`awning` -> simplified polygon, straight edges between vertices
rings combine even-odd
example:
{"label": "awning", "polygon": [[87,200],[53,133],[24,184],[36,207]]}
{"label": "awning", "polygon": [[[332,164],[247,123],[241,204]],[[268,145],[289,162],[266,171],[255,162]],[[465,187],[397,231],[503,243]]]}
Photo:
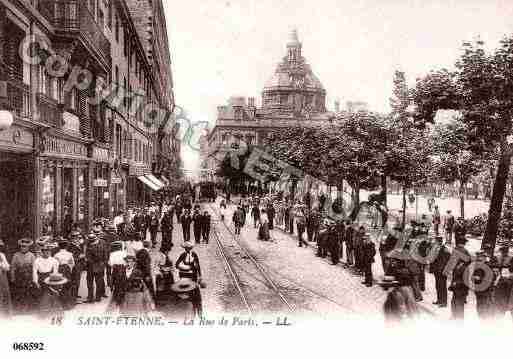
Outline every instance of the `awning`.
{"label": "awning", "polygon": [[154,191],[157,191],[161,188],[159,187],[144,176],[138,176],[137,178],[143,183],[148,186],[148,187]]}
{"label": "awning", "polygon": [[147,174],[144,176],[152,182],[160,188],[158,189],[165,187],[165,184],[154,176],[155,175],[149,174]]}

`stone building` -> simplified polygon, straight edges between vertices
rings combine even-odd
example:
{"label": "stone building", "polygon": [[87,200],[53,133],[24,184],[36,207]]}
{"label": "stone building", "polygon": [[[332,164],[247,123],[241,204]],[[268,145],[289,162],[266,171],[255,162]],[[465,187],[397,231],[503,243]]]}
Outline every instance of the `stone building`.
{"label": "stone building", "polygon": [[208,155],[202,157],[203,167],[213,173],[220,159],[219,152],[222,151],[223,145],[236,146],[239,140],[251,145],[261,145],[265,137],[272,131],[281,128],[301,125],[316,124],[332,120],[336,115],[326,110],[326,91],[323,86],[302,54],[302,44],[298,38],[297,33],[294,29],[290,34],[286,47],[286,55],[278,65],[274,73],[265,84],[262,93],[262,107],[256,107],[255,98],[231,97],[226,105],[218,107],[215,126],[208,134]]}
{"label": "stone building", "polygon": [[[156,76],[160,73],[149,60],[126,1],[116,0],[32,0],[28,1],[0,0],[0,109],[13,115],[13,122],[0,118],[0,238],[8,241],[8,246],[14,246],[22,235],[31,236],[66,234],[72,222],[79,223],[85,231],[95,217],[108,217],[132,204],[140,203],[150,198],[151,192],[164,185],[151,171],[159,155],[158,139],[168,126],[164,121],[155,129],[148,125],[146,107],[137,105],[141,101],[168,111],[172,110],[173,94],[167,90],[163,93]],[[32,41],[37,39],[37,45],[28,47]],[[24,59],[20,57],[20,47],[24,52]]]}

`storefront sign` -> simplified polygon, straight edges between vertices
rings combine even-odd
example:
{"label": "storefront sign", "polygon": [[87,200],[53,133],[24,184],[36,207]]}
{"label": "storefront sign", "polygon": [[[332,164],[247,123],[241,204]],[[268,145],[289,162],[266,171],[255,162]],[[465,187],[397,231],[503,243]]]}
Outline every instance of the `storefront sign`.
{"label": "storefront sign", "polygon": [[108,183],[106,179],[97,179],[93,180],[93,186],[96,187],[107,187],[108,185]]}
{"label": "storefront sign", "polygon": [[151,173],[151,172],[147,166],[143,164],[139,164],[131,163],[129,167],[129,176],[136,176],[138,177],[147,174]]}
{"label": "storefront sign", "polygon": [[87,157],[87,149],[85,145],[61,139],[50,137],[43,138],[43,143],[45,152],[50,153],[71,155]]}
{"label": "storefront sign", "polygon": [[111,183],[114,184],[120,184],[122,183],[122,179],[118,177],[112,177],[111,179]]}
{"label": "storefront sign", "polygon": [[93,158],[96,160],[107,162],[108,162],[110,157],[109,154],[109,150],[104,148],[94,147],[93,148]]}

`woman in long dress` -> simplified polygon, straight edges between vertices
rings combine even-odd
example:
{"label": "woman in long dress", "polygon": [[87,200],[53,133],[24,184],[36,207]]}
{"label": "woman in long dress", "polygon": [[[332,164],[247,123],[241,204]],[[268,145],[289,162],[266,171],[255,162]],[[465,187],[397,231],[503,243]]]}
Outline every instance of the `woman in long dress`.
{"label": "woman in long dress", "polygon": [[155,310],[155,305],[151,295],[143,279],[144,279],[142,271],[136,266],[136,260],[135,256],[128,254],[125,259],[126,263],[125,275],[123,279],[124,283],[124,294],[120,302],[119,309],[121,315],[133,315],[144,316]]}
{"label": "woman in long dress", "polygon": [[[42,255],[34,260],[33,271],[33,280],[35,285],[39,291],[39,316],[45,318],[63,314],[63,306],[61,300],[61,295],[62,285],[66,284],[67,281],[62,274],[58,273],[59,263],[56,259],[50,256],[52,248],[50,245],[46,245],[41,248]],[[51,283],[50,285],[47,279],[51,279]]]}
{"label": "woman in long dress", "polygon": [[4,244],[2,240],[0,240],[0,319],[9,317],[12,313],[12,306],[11,295],[8,281],[7,274],[10,268],[9,264],[3,252],[4,250]]}

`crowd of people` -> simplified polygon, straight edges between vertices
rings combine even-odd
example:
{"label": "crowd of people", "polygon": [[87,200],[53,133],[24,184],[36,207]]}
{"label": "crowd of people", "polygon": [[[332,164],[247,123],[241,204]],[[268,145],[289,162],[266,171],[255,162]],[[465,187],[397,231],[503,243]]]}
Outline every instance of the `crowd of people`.
{"label": "crowd of people", "polygon": [[[411,318],[419,314],[419,302],[423,302],[426,289],[426,274],[434,275],[436,299],[433,304],[443,308],[448,307],[448,293],[453,292],[450,301],[451,318],[463,320],[468,296],[471,289],[475,292],[476,310],[480,318],[487,319],[504,315],[509,311],[513,317],[513,261],[507,246],[501,246],[497,256],[492,256],[487,248],[471,256],[466,248],[467,236],[462,218],[456,219],[449,209],[443,217],[437,206],[432,202],[434,212],[430,220],[425,214],[418,221],[412,220],[404,226],[397,222],[386,235],[366,224],[359,223],[357,219],[334,220],[329,218],[321,200],[314,206],[308,206],[306,201],[289,201],[280,196],[263,196],[244,196],[236,201],[237,205],[231,218],[238,236],[246,222],[246,217],[251,216],[251,225],[258,230],[257,238],[261,240],[272,240],[272,228],[278,228],[297,237],[298,247],[307,247],[316,243],[316,255],[322,258],[328,258],[333,265],[341,264],[355,275],[362,276],[362,284],[368,287],[378,284],[388,291],[384,309],[387,318],[393,321],[405,318]],[[483,262],[493,270],[493,281],[483,290],[476,290],[475,285],[483,281],[486,273],[478,269],[473,271],[471,282],[465,276],[471,263],[479,268]],[[380,259],[382,278],[376,281],[373,274],[377,253]],[[454,251],[467,255],[458,257],[447,273],[447,266]],[[226,208],[224,199],[219,206]],[[474,283],[474,289],[469,287],[469,283]]]}
{"label": "crowd of people", "polygon": [[[195,244],[208,243],[211,221],[209,212],[200,213],[199,203],[193,206],[190,196],[178,196],[119,213],[111,220],[95,219],[89,233],[85,233],[76,224],[66,237],[43,236],[34,241],[30,238],[21,238],[18,242],[18,250],[9,261],[4,251],[4,243],[0,240],[0,317],[9,317],[15,314],[36,314],[44,318],[61,315],[78,304],[99,302],[108,299],[108,312],[116,311],[123,314],[136,314],[145,315],[155,310],[162,298],[172,301],[190,301],[193,315],[201,315],[202,309],[200,288],[205,286],[202,280],[199,257],[193,250],[194,245],[191,239],[191,226]],[[178,224],[182,227],[183,241],[183,251],[174,262],[171,253],[173,246],[173,227]],[[86,296],[79,291],[84,280],[86,284]],[[161,240],[156,239],[158,232],[162,233]]]}

